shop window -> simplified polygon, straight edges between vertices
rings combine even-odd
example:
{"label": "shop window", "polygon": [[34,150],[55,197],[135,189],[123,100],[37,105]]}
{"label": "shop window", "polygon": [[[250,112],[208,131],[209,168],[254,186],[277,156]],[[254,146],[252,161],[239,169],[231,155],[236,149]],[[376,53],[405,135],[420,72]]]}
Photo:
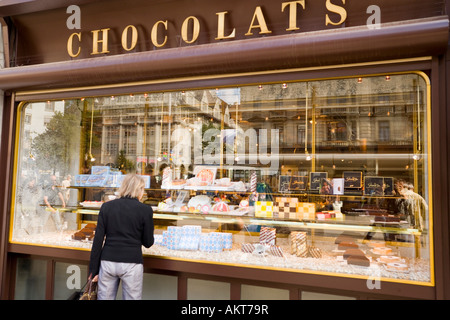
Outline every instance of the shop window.
{"label": "shop window", "polygon": [[[90,248],[92,234],[83,237],[78,232],[88,224],[95,224],[101,203],[112,200],[124,174],[139,173],[146,181],[146,196],[143,201],[154,208],[156,245],[144,251],[146,255],[283,270],[353,276],[426,284],[432,283],[432,226],[429,117],[429,83],[420,73],[390,75],[388,82],[385,76],[292,82],[234,86],[230,88],[197,89],[116,96],[101,96],[60,101],[22,103],[19,110],[20,124],[16,146],[18,155],[14,184],[11,242],[33,245],[47,245],[86,250]],[[165,242],[172,232],[180,232],[185,226],[197,230],[190,241],[177,243],[172,247]],[[44,195],[52,196],[51,208],[43,202]],[[215,246],[205,246],[207,238]]]}

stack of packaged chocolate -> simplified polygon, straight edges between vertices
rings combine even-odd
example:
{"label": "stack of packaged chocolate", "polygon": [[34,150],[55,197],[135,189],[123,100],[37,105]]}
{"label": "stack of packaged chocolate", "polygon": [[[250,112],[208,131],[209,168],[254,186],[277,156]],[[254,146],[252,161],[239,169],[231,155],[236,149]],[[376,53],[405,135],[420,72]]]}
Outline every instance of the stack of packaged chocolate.
{"label": "stack of packaged chocolate", "polygon": [[255,217],[272,218],[273,216],[273,202],[271,201],[256,201],[255,204]]}
{"label": "stack of packaged chocolate", "polygon": [[280,218],[289,219],[297,219],[297,217],[298,198],[284,197],[277,197],[276,196],[275,201],[273,208],[274,214],[278,214],[279,219]]}
{"label": "stack of packaged chocolate", "polygon": [[162,244],[169,249],[178,250],[198,250],[201,232],[201,226],[189,225],[180,227],[174,226],[169,226],[166,231],[163,232],[163,237]]}
{"label": "stack of packaged chocolate", "polygon": [[232,249],[232,233],[212,232],[209,233],[203,233],[201,236],[199,250],[205,252],[221,252],[225,249]]}
{"label": "stack of packaged chocolate", "polygon": [[265,226],[261,227],[260,233],[259,242],[263,244],[275,245],[276,237],[276,230],[275,228],[267,227],[263,227]]}
{"label": "stack of packaged chocolate", "polygon": [[202,233],[201,226],[197,225],[186,225],[181,227],[175,226],[169,226],[166,231],[163,232],[162,236],[155,236],[155,244],[159,244],[173,250],[189,250],[193,251],[198,250],[208,252],[221,252],[225,249],[232,249],[232,233],[216,232]]}
{"label": "stack of packaged chocolate", "polygon": [[320,258],[322,257],[322,253],[321,249],[311,245],[307,245],[307,233],[305,232],[294,231],[290,233],[289,238],[291,246],[291,254],[295,255],[299,257],[306,258],[304,257]]}
{"label": "stack of packaged chocolate", "polygon": [[[75,175],[74,179],[73,186],[84,187],[100,187],[119,188],[124,178],[121,172],[117,170],[113,170],[107,166],[93,166],[91,169],[91,174],[81,174]],[[141,175],[145,182],[145,188],[150,188],[150,175]]]}
{"label": "stack of packaged chocolate", "polygon": [[284,257],[283,251],[280,247],[276,245],[276,228],[262,226],[260,232],[259,243],[243,243],[241,246],[241,251],[247,253],[251,253],[255,255],[264,255],[268,253],[274,256]]}
{"label": "stack of packaged chocolate", "polygon": [[302,232],[294,231],[289,234],[291,249],[291,254],[295,255],[299,257],[306,257],[308,252],[307,247],[307,236],[306,232]]}
{"label": "stack of packaged chocolate", "polygon": [[304,219],[313,220],[315,219],[315,203],[298,202],[298,198],[292,197],[276,197],[272,207],[273,214],[278,218],[296,220],[300,220]]}

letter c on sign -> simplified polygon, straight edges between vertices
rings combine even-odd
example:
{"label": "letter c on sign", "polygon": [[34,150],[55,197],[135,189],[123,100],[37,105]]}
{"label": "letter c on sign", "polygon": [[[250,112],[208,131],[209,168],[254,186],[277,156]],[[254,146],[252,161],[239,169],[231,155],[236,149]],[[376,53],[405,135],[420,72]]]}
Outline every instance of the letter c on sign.
{"label": "letter c on sign", "polygon": [[71,34],[68,40],[67,45],[67,51],[69,55],[70,56],[74,58],[78,56],[81,52],[81,48],[79,47],[77,52],[75,54],[73,51],[73,38],[76,37],[79,39],[77,40],[81,42],[81,32],[78,33],[75,33]]}
{"label": "letter c on sign", "polygon": [[151,33],[151,38],[152,44],[156,47],[162,47],[166,44],[167,40],[167,36],[164,36],[164,41],[161,43],[158,42],[158,27],[161,23],[163,25],[166,31],[167,31],[168,27],[168,22],[167,20],[165,21],[160,21],[156,22],[152,28]]}

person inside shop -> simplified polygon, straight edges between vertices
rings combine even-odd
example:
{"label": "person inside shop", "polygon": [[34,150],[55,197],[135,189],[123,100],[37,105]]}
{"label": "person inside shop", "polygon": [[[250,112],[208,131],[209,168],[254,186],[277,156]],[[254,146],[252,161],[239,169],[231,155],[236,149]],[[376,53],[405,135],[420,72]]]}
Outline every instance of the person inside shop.
{"label": "person inside shop", "polygon": [[42,192],[43,194],[43,203],[42,210],[43,208],[42,217],[42,222],[40,228],[42,233],[43,232],[49,218],[51,216],[55,224],[56,231],[61,231],[63,226],[61,214],[59,207],[65,208],[66,204],[63,195],[60,191],[58,184],[56,175],[51,175],[49,180],[44,184]]}
{"label": "person inside shop", "polygon": [[404,204],[404,213],[405,211],[407,221],[412,225],[421,230],[425,230],[426,213],[428,210],[428,206],[426,200],[420,195],[414,191],[414,187],[412,183],[404,181],[403,180],[399,189],[400,193],[405,199]]}
{"label": "person inside shop", "polygon": [[21,191],[22,191],[21,198],[21,222],[23,228],[27,234],[31,234],[35,233],[37,224],[38,226],[39,224],[35,222],[38,217],[38,213],[39,193],[39,189],[37,183],[36,177],[31,177],[25,180],[25,184]]}
{"label": "person inside shop", "polygon": [[62,182],[62,188],[64,198],[66,205],[69,203],[70,195],[70,190],[69,188],[71,184],[72,177],[69,173],[64,180]]}
{"label": "person inside shop", "polygon": [[100,207],[95,235],[91,251],[89,267],[89,278],[98,283],[97,300],[114,300],[117,294],[119,283],[122,282],[122,299],[127,300],[138,300],[142,299],[143,279],[143,267],[142,246],[149,248],[154,244],[154,233],[153,212],[151,206],[141,203],[144,194],[145,180],[137,174],[127,174],[124,179],[118,192],[120,197],[105,203]]}

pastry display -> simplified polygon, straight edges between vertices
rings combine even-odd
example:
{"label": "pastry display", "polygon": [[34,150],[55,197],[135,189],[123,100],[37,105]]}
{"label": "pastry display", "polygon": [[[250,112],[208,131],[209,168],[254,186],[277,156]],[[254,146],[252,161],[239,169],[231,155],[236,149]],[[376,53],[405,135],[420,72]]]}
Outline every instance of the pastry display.
{"label": "pastry display", "polygon": [[370,266],[370,259],[366,257],[365,253],[361,250],[352,248],[354,249],[348,249],[344,252],[343,257],[344,260],[346,260],[348,265],[355,265],[367,267]]}
{"label": "pastry display", "polygon": [[347,264],[350,265],[355,265],[359,266],[368,267],[370,266],[370,261],[366,256],[362,256],[357,255],[353,256],[349,256],[347,259]]}
{"label": "pastry display", "polygon": [[387,247],[374,247],[372,250],[373,253],[380,255],[387,255],[392,254],[392,249]]}
{"label": "pastry display", "polygon": [[232,183],[230,178],[220,178],[222,179],[218,179],[214,180],[214,185],[220,187],[229,187],[233,184]]}
{"label": "pastry display", "polygon": [[186,184],[186,180],[182,179],[177,179],[179,180],[172,180],[171,184],[174,186],[177,186]]}
{"label": "pastry display", "polygon": [[188,187],[192,187],[194,188],[203,186],[207,186],[207,184],[206,182],[202,182],[199,178],[193,177],[194,178],[187,179],[186,182],[186,186]]}
{"label": "pastry display", "polygon": [[380,256],[378,259],[379,262],[382,263],[388,264],[389,263],[398,263],[402,261],[402,259],[400,257],[396,256]]}
{"label": "pastry display", "polygon": [[76,232],[72,235],[72,239],[77,240],[84,240],[86,239],[86,235],[84,233],[80,232]]}
{"label": "pastry display", "polygon": [[95,233],[96,225],[92,223],[88,223],[81,229],[73,234],[71,238],[74,240],[88,240],[92,241],[94,237]]}
{"label": "pastry display", "polygon": [[201,207],[206,204],[209,205],[211,204],[211,200],[208,196],[204,195],[197,195],[199,196],[192,197],[188,202],[188,208],[193,208],[196,210],[200,210]]}
{"label": "pastry display", "polygon": [[104,202],[102,201],[82,201],[84,202],[80,202],[80,205],[86,208],[92,208],[99,209]]}
{"label": "pastry display", "polygon": [[212,169],[202,169],[196,174],[196,178],[197,178],[202,182],[207,183],[208,185],[213,183],[215,176],[215,171],[214,173]]}
{"label": "pastry display", "polygon": [[393,262],[395,263],[388,263],[386,266],[387,269],[391,271],[397,271],[404,272],[408,271],[408,265],[403,263]]}
{"label": "pastry display", "polygon": [[351,256],[365,256],[365,254],[362,250],[358,249],[348,249],[344,252],[343,257],[343,259],[346,260]]}
{"label": "pastry display", "polygon": [[212,211],[219,212],[229,212],[230,210],[229,205],[226,203],[222,201],[219,202],[213,205],[212,210]]}
{"label": "pastry display", "polygon": [[242,208],[247,208],[249,207],[249,203],[248,199],[242,199],[239,204],[239,207]]}
{"label": "pastry display", "polygon": [[208,212],[211,210],[211,206],[208,204],[203,204],[200,209],[200,211],[204,214],[210,213]]}
{"label": "pastry display", "polygon": [[347,242],[352,243],[350,242],[355,242],[355,238],[347,235],[342,235],[338,236],[335,240],[335,244],[340,244],[342,242]]}
{"label": "pastry display", "polygon": [[343,241],[338,244],[338,250],[346,250],[352,248],[358,248],[359,246],[355,243],[353,242]]}
{"label": "pastry display", "polygon": [[367,245],[373,248],[376,247],[385,247],[386,245],[385,241],[379,241],[371,240],[371,241],[367,243]]}

